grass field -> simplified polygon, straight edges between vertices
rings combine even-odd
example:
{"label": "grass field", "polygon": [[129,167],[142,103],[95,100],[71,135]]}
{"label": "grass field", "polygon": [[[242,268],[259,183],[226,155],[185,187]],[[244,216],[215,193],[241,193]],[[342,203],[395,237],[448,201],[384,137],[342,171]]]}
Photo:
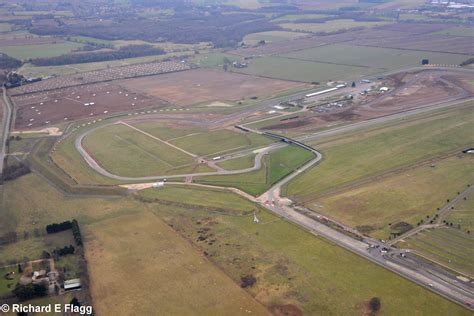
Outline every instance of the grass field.
{"label": "grass field", "polygon": [[72,36],[68,38],[71,41],[75,42],[84,43],[105,44],[105,45],[114,43],[112,42],[114,41],[108,40],[100,39],[92,37],[84,36]]}
{"label": "grass field", "polygon": [[249,168],[253,166],[254,164],[255,154],[251,154],[245,156],[220,162],[218,165],[223,168],[227,170],[237,170],[245,168]]}
{"label": "grass field", "polygon": [[341,80],[364,76],[375,73],[373,70],[366,67],[343,65],[336,65],[332,64],[308,61],[291,59],[280,57],[264,57],[251,60],[247,68],[239,69],[234,71],[252,75],[281,79],[305,82],[319,82],[324,83],[331,80]]}
{"label": "grass field", "polygon": [[201,177],[195,178],[196,182],[201,183],[229,187],[235,187],[243,191],[253,195],[258,195],[262,193],[272,185],[295,169],[314,157],[312,153],[297,146],[291,145],[275,151],[266,156],[262,160],[262,168],[256,171],[237,175],[225,175]]}
{"label": "grass field", "polygon": [[[20,274],[18,274],[18,270],[17,266],[13,266],[13,267],[4,268],[0,268],[0,298],[3,296],[9,295],[19,281],[20,277]],[[12,274],[13,279],[8,279],[5,277],[7,273],[11,273],[13,272],[15,274]]]}
{"label": "grass field", "polygon": [[[360,314],[366,310],[365,306],[371,297],[378,296],[382,298],[382,309],[386,314],[409,313],[436,315],[454,314],[467,315],[466,310],[357,256],[312,235],[262,210],[257,212],[261,225],[252,224],[252,216],[238,215],[258,208],[240,197],[227,193],[213,193],[190,189],[172,188],[143,191],[147,198],[157,198],[162,201],[176,201],[176,206],[152,202],[142,203],[132,198],[67,197],[53,188],[40,177],[31,174],[4,185],[6,199],[1,209],[0,229],[28,230],[34,220],[37,227],[73,218],[78,218],[85,237],[88,263],[92,281],[92,293],[98,301],[95,307],[98,314],[107,307],[107,313],[113,308],[118,314],[128,310],[144,314],[156,311],[157,305],[147,303],[159,301],[160,312],[186,314],[186,307],[206,313],[206,308],[215,308],[216,304],[231,311],[235,306],[258,313],[258,307],[238,286],[241,276],[249,273],[257,276],[257,284],[247,291],[257,300],[267,306],[278,304],[294,304],[308,314]],[[192,246],[178,238],[171,229],[142,210],[149,208],[191,242]],[[216,242],[196,242],[203,228],[208,228]],[[34,300],[34,304],[45,304],[59,300],[70,301],[72,296]],[[217,205],[227,212],[208,212],[208,207]],[[208,252],[210,261],[219,268],[214,268],[199,252]],[[196,208],[182,207],[182,203],[196,204]],[[187,304],[176,304],[177,299],[182,302],[184,297]],[[224,273],[236,283],[227,281]],[[180,293],[178,298],[172,293]],[[344,297],[343,305],[339,297]]]}
{"label": "grass field", "polygon": [[61,256],[55,263],[56,268],[64,271],[64,277],[66,280],[70,279],[79,278],[81,277],[81,269],[78,260],[78,256],[74,255],[68,255],[64,256]]}
{"label": "grass field", "polygon": [[457,65],[468,58],[468,55],[464,55],[443,53],[414,51],[373,47],[357,46],[345,44],[334,44],[293,52],[279,56],[289,58],[319,62],[325,62],[343,65],[359,66],[373,68],[378,72],[420,65],[422,59],[429,59],[430,63],[435,64],[453,64]]}
{"label": "grass field", "polygon": [[[307,112],[302,112],[295,114],[296,113],[291,113],[287,115],[282,115],[284,116],[278,115],[279,116],[273,118],[269,117],[268,119],[262,120],[252,123],[247,123],[246,126],[255,129],[264,129],[268,127],[278,125],[283,123],[289,121],[288,119],[294,120],[298,119],[302,119],[306,117],[311,116],[311,114]],[[314,89],[314,91],[322,90],[324,89]],[[298,110],[298,108],[295,109]]]}
{"label": "grass field", "polygon": [[205,130],[197,128],[172,128],[168,126],[158,123],[154,122],[145,123],[133,124],[133,126],[163,140],[168,141],[195,134],[203,133]]}
{"label": "grass field", "polygon": [[286,14],[288,15],[281,16],[272,20],[274,22],[288,21],[292,21],[304,19],[322,19],[327,18],[332,16],[325,14]]}
{"label": "grass field", "polygon": [[1,261],[5,264],[9,264],[29,261],[32,260],[40,259],[43,251],[47,251],[50,253],[57,247],[61,248],[65,246],[76,245],[72,234],[70,230],[53,234],[46,234],[45,227],[36,227],[39,232],[38,236],[36,237],[33,230],[28,231],[28,237],[24,239],[24,233],[19,231],[18,242],[0,246],[0,253],[2,253]]}
{"label": "grass field", "polygon": [[72,11],[62,10],[55,11],[39,10],[26,10],[24,11],[14,11],[14,15],[21,16],[26,16],[45,15],[51,15],[51,14],[55,16],[73,16],[73,12]]}
{"label": "grass field", "polygon": [[346,185],[357,180],[369,177],[392,168],[396,168],[441,154],[473,143],[474,137],[470,127],[474,121],[473,102],[469,102],[451,110],[447,110],[430,115],[425,114],[425,118],[416,118],[370,132],[362,131],[353,133],[339,140],[322,143],[315,142],[310,145],[322,150],[324,159],[320,164],[293,180],[284,188],[283,193],[300,202],[312,200],[317,195],[342,185]]}
{"label": "grass field", "polygon": [[426,15],[411,13],[402,13],[404,14],[400,14],[399,19],[401,21],[409,21],[424,22],[428,22],[435,23],[433,22],[444,23],[462,23],[463,21],[462,19],[454,18],[449,19],[443,18],[434,17]]}
{"label": "grass field", "polygon": [[212,155],[224,152],[264,146],[272,143],[273,139],[251,133],[242,133],[230,130],[219,130],[211,131],[203,129],[193,128],[172,128],[156,123],[141,123],[134,126],[154,136],[169,142],[176,146],[197,155]]}
{"label": "grass field", "polygon": [[470,233],[474,233],[474,196],[471,194],[467,199],[460,202],[455,206],[455,208],[449,211],[444,218],[444,219],[450,223],[453,223],[454,227],[459,227],[460,230],[466,233],[469,231]]}
{"label": "grass field", "polygon": [[402,221],[415,227],[416,223],[427,216],[431,216],[446,203],[447,199],[453,198],[459,191],[463,191],[474,177],[474,157],[461,156],[450,158],[434,163],[435,167],[424,165],[411,170],[404,171],[380,180],[375,180],[368,184],[360,186],[338,193],[317,199],[304,204],[315,211],[336,219],[350,226],[358,228],[363,232],[380,239],[388,239],[391,232],[398,232],[390,227]]}
{"label": "grass field", "polygon": [[433,33],[434,34],[441,35],[460,36],[473,37],[474,35],[474,28],[470,27],[454,27],[452,28],[451,28],[443,30]]}
{"label": "grass field", "polygon": [[220,209],[222,213],[230,215],[238,215],[247,214],[247,215],[256,209],[256,205],[249,201],[237,195],[231,194],[227,191],[223,189],[217,189],[194,187],[179,185],[167,185],[163,188],[158,189],[149,189],[140,191],[139,195],[147,199],[158,199],[161,201],[166,201],[177,202],[177,197],[182,196],[187,197],[183,200],[187,204],[191,204],[200,208],[206,208],[208,207]]}
{"label": "grass field", "polygon": [[[194,172],[207,172],[215,170],[203,165],[195,163],[192,157],[178,150],[148,136],[127,127],[118,125],[97,130],[84,139],[84,146],[95,159],[106,169],[116,174],[134,176],[160,174],[176,174]],[[225,152],[263,146],[272,143],[272,140],[259,135],[249,134],[243,134],[226,130],[210,132],[206,130],[198,129],[170,128],[158,124],[144,123],[135,126],[154,136],[200,155],[214,155]],[[74,148],[74,138],[74,134],[60,144],[52,155],[53,161],[76,181],[81,184],[113,184],[121,182],[105,178],[94,171],[86,164]]]}
{"label": "grass field", "polygon": [[77,196],[67,196],[52,186],[42,178],[34,174],[29,174],[11,182],[5,183],[3,187],[5,198],[1,201],[0,208],[0,231],[17,231],[20,235],[24,231],[30,231],[32,227],[37,227],[40,229],[53,222],[60,222],[76,218],[82,225],[102,219],[112,217],[118,214],[123,214],[134,213],[140,209],[139,204],[132,199],[127,198],[103,197],[105,198],[87,196],[83,197]]}
{"label": "grass field", "polygon": [[74,132],[66,138],[57,146],[55,152],[50,154],[51,160],[58,166],[70,177],[76,182],[80,184],[90,185],[93,184],[106,185],[115,184],[120,182],[105,177],[94,171],[79,154],[75,147],[74,143],[78,133]]}
{"label": "grass field", "polygon": [[132,216],[123,216],[85,227],[86,252],[91,278],[91,290],[96,314],[138,314],[147,315],[151,314],[176,315],[205,314],[267,315],[265,308],[256,301],[222,272],[210,263],[203,254],[194,248],[154,215],[146,211]]}
{"label": "grass field", "polygon": [[426,1],[422,0],[390,0],[388,1],[382,1],[382,3],[377,5],[376,6],[377,9],[386,9],[384,10],[391,9],[395,9],[402,8],[406,9],[413,8],[417,7],[426,3]]}
{"label": "grass field", "polygon": [[258,43],[263,40],[267,43],[276,42],[294,39],[299,37],[306,36],[306,34],[302,33],[282,31],[269,31],[267,32],[253,33],[248,35],[244,37],[243,42],[248,45],[254,45]]}
{"label": "grass field", "polygon": [[8,55],[14,58],[22,60],[26,60],[32,58],[54,57],[68,53],[75,49],[82,47],[82,44],[75,43],[71,42],[64,42],[66,43],[48,44],[39,45],[17,46],[10,46],[0,47],[0,52]]}
{"label": "grass field", "polygon": [[154,139],[127,126],[119,125],[115,125],[102,128],[85,137],[83,141],[84,146],[93,157],[106,169],[114,174],[126,176],[145,176],[165,174],[169,172],[186,172],[195,168],[192,156],[178,150],[164,143]]}
{"label": "grass field", "polygon": [[211,68],[222,67],[224,64],[224,59],[227,59],[232,62],[237,61],[240,59],[238,56],[217,52],[212,52],[214,53],[205,54],[201,54],[197,55],[190,60],[193,63],[197,64],[199,67],[204,68]]}
{"label": "grass field", "polygon": [[474,278],[474,237],[470,235],[460,231],[455,228],[439,228],[421,232],[403,241],[398,242],[396,247],[410,249],[428,258],[469,276]]}
{"label": "grass field", "polygon": [[258,147],[273,143],[272,139],[252,133],[240,133],[228,130],[219,130],[217,131],[211,131],[183,137],[171,141],[169,142],[185,150],[201,156],[206,155],[215,155],[227,152],[249,148]]}
{"label": "grass field", "polygon": [[[387,315],[398,314],[442,315],[449,314],[468,315],[468,311],[404,279],[357,256],[308,233],[285,221],[263,210],[256,212],[261,224],[254,224],[251,216],[232,216],[215,214],[207,211],[205,207],[200,210],[188,210],[179,206],[167,208],[160,204],[148,203],[150,209],[202,252],[206,251],[209,259],[236,282],[240,282],[241,275],[252,274],[258,280],[248,291],[260,302],[271,309],[278,305],[291,304],[308,315],[357,315],[366,313],[368,300],[377,295],[382,301],[382,312]],[[174,198],[177,203],[187,202],[187,196],[182,196],[178,191]],[[222,197],[222,203],[227,203],[228,207],[234,207],[236,201]],[[146,192],[148,196],[160,197],[160,190]]]}
{"label": "grass field", "polygon": [[281,27],[295,31],[299,31],[312,32],[316,33],[319,32],[325,32],[329,33],[332,32],[359,27],[373,27],[383,25],[390,23],[390,22],[379,21],[375,22],[357,21],[352,20],[348,19],[341,19],[337,20],[331,20],[324,23],[286,23],[280,24]]}
{"label": "grass field", "polygon": [[12,24],[8,23],[0,23],[0,33],[10,32],[12,29]]}

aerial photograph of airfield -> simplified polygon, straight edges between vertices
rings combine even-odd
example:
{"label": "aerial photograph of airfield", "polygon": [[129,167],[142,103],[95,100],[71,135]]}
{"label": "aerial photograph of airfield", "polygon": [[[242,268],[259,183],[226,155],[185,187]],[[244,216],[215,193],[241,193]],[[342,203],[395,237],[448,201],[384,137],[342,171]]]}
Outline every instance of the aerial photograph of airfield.
{"label": "aerial photograph of airfield", "polygon": [[[474,303],[474,0],[103,0],[0,0],[0,225],[0,315],[92,314],[108,315],[473,315]],[[51,303],[76,309],[50,312]]]}

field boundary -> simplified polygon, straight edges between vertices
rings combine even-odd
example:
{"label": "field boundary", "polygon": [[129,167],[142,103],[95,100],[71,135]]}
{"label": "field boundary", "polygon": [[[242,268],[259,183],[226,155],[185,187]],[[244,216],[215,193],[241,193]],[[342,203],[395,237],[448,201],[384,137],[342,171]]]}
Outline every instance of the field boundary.
{"label": "field boundary", "polygon": [[298,202],[300,203],[307,203],[323,197],[327,197],[343,193],[357,188],[368,184],[375,180],[377,181],[385,179],[395,175],[401,172],[412,170],[416,168],[453,157],[460,153],[465,146],[452,150],[448,151],[439,155],[433,156],[410,163],[406,164],[402,166],[389,169],[375,174],[371,176],[360,179],[347,183],[312,196],[310,199],[304,199]]}

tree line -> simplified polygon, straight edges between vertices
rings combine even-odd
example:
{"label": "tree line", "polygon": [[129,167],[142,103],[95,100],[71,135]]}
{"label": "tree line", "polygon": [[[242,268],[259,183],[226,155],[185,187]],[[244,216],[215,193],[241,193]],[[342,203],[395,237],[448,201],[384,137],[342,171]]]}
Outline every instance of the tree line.
{"label": "tree line", "polygon": [[80,230],[79,225],[76,219],[71,220],[73,221],[67,221],[59,223],[55,223],[47,225],[46,227],[46,231],[49,235],[50,234],[56,233],[71,229],[76,243],[79,247],[83,245],[82,236]]}
{"label": "tree line", "polygon": [[131,45],[122,47],[117,50],[110,51],[90,52],[63,55],[55,57],[33,59],[29,62],[37,66],[53,66],[71,64],[75,64],[106,61],[129,58],[157,55],[161,55],[167,53],[161,48],[146,44],[142,45]]}
{"label": "tree line", "polygon": [[14,69],[20,67],[22,64],[22,62],[5,54],[0,53],[0,69]]}
{"label": "tree line", "polygon": [[144,18],[135,18],[117,21],[108,25],[101,25],[79,26],[75,25],[34,27],[29,30],[33,33],[39,35],[73,36],[74,35],[92,37],[107,40],[128,40],[137,39],[152,42],[169,42],[189,44],[195,44],[203,42],[212,42],[215,47],[232,47],[237,45],[246,34],[282,29],[278,25],[268,22],[263,15],[245,13],[223,14],[219,12],[197,12],[193,10],[189,12],[177,12],[172,18],[157,21]]}
{"label": "tree line", "polygon": [[42,283],[38,284],[31,283],[26,285],[22,285],[18,284],[13,291],[13,294],[21,301],[23,301],[39,297],[43,297],[47,295],[47,289],[46,285]]}
{"label": "tree line", "polygon": [[467,59],[468,60],[462,62],[460,65],[461,66],[466,66],[472,64],[474,64],[474,58],[471,58]]}
{"label": "tree line", "polygon": [[72,227],[72,222],[70,221],[64,221],[66,222],[56,223],[50,224],[46,226],[46,232],[49,234],[51,234],[60,232],[71,229]]}
{"label": "tree line", "polygon": [[14,165],[8,166],[4,168],[0,178],[0,184],[4,182],[5,181],[10,181],[20,177],[31,172],[30,168],[25,164],[24,163],[20,163]]}
{"label": "tree line", "polygon": [[59,256],[64,256],[70,254],[74,254],[75,248],[73,245],[68,245],[70,246],[65,246],[61,248],[56,248],[58,249],[53,250],[53,255],[55,254]]}

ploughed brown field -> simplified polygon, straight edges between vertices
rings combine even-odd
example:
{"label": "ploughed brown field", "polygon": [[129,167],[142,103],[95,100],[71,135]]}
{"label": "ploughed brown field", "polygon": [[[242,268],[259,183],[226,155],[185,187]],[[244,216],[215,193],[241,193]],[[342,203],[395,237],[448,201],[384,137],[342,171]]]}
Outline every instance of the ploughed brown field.
{"label": "ploughed brown field", "polygon": [[92,119],[98,117],[126,111],[136,110],[154,106],[165,105],[163,101],[143,95],[129,91],[119,86],[108,83],[79,86],[13,97],[13,100],[17,109],[14,122],[15,129],[28,129],[42,127],[47,127],[57,123],[66,122],[88,117]]}
{"label": "ploughed brown field", "polygon": [[270,96],[282,91],[298,87],[304,87],[305,84],[280,80],[270,79],[212,70],[197,69],[188,71],[125,80],[116,82],[125,88],[150,95],[182,106],[218,100],[223,101],[237,101],[245,98],[247,99],[254,96]]}

